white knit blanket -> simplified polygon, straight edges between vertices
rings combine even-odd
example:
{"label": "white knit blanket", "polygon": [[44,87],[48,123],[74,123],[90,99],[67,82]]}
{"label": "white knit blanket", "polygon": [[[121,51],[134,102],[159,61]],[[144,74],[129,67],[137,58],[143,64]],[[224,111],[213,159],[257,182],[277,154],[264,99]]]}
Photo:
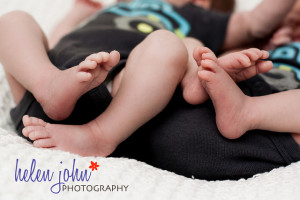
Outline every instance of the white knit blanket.
{"label": "white knit blanket", "polygon": [[[276,199],[280,200],[285,199],[300,200],[300,162],[262,174],[257,175],[247,180],[242,179],[238,181],[208,181],[182,177],[173,173],[158,169],[136,160],[120,158],[82,157],[66,152],[35,148],[29,143],[15,134],[9,116],[9,109],[13,106],[12,99],[2,68],[0,67],[0,161],[0,200],[33,199],[110,199],[207,199]],[[71,5],[72,0],[0,0],[0,15],[11,10],[20,9],[30,12],[42,26],[47,33]],[[74,171],[87,172],[87,177],[73,181],[72,178],[76,178],[75,173],[72,173],[74,165]],[[93,171],[89,168],[91,161],[98,163],[99,167]],[[42,179],[43,172],[47,173],[47,169],[49,176]],[[65,184],[56,185],[59,181]],[[60,190],[58,194],[52,193]]]}

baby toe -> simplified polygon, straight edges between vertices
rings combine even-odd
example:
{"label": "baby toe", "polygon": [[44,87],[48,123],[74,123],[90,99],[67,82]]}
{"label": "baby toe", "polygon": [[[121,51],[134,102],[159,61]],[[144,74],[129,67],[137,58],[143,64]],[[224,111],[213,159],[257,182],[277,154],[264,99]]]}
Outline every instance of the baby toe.
{"label": "baby toe", "polygon": [[215,61],[208,59],[204,59],[206,60],[202,60],[201,63],[201,67],[205,70],[210,71],[215,73],[219,71],[219,69],[220,69]]}
{"label": "baby toe", "polygon": [[273,63],[270,61],[261,61],[257,63],[257,69],[258,73],[265,73],[269,71],[273,68]]}
{"label": "baby toe", "polygon": [[31,140],[43,139],[50,138],[50,136],[49,132],[47,132],[43,127],[39,127],[41,128],[38,128],[31,132],[30,133],[28,136]]}
{"label": "baby toe", "polygon": [[102,65],[103,68],[108,71],[113,67],[118,64],[118,63],[120,59],[120,55],[118,51],[112,51],[109,55],[108,53],[108,58],[106,62]]}
{"label": "baby toe", "polygon": [[199,72],[198,70],[198,76],[200,80],[205,80],[203,81],[210,82],[212,79],[213,81],[214,74],[213,72],[204,70],[200,70]]}
{"label": "baby toe", "polygon": [[24,115],[22,119],[23,123],[23,125],[26,126],[24,127],[29,126],[31,121],[29,116],[28,115]]}
{"label": "baby toe", "polygon": [[105,54],[109,54],[105,52],[99,52],[94,54],[93,54],[87,57],[86,60],[94,61],[98,63],[106,62],[103,60],[106,59]]}
{"label": "baby toe", "polygon": [[34,117],[29,117],[28,115],[24,115],[22,119],[23,123],[25,127],[30,126],[46,126],[47,124],[46,122],[41,119]]}
{"label": "baby toe", "polygon": [[77,75],[79,82],[86,82],[91,80],[93,76],[92,73],[88,72],[80,72],[78,73],[77,74]]}
{"label": "baby toe", "polygon": [[202,56],[202,60],[211,60],[215,62],[217,62],[217,58],[214,53],[210,52],[212,53],[203,53]]}
{"label": "baby toe", "polygon": [[261,50],[260,50],[256,48],[252,48],[244,51],[243,52],[247,57],[249,57],[250,60],[255,61],[261,58],[262,54]]}
{"label": "baby toe", "polygon": [[236,62],[239,62],[233,66],[236,66],[237,68],[244,67],[250,67],[252,64],[252,62],[249,56],[242,54],[236,59]]}
{"label": "baby toe", "polygon": [[101,62],[107,62],[109,59],[109,53],[105,52],[100,52],[96,54],[101,58]]}
{"label": "baby toe", "polygon": [[33,143],[34,146],[38,148],[48,148],[55,147],[55,144],[53,140],[51,139],[37,139],[39,140],[35,140]]}
{"label": "baby toe", "polygon": [[34,130],[32,126],[27,126],[29,127],[26,127],[22,129],[22,133],[25,137],[29,137],[29,134]]}
{"label": "baby toe", "polygon": [[92,54],[87,57],[86,57],[85,61],[90,60],[95,61],[99,59],[99,57],[97,53],[93,53],[95,54]]}
{"label": "baby toe", "polygon": [[196,47],[193,52],[193,56],[198,65],[199,66],[201,62],[202,58],[202,55],[208,53],[212,53],[212,52],[209,48],[203,47]]}
{"label": "baby toe", "polygon": [[262,53],[261,59],[267,59],[269,56],[269,52],[264,50],[261,51]]}
{"label": "baby toe", "polygon": [[43,127],[47,125],[47,123],[41,119],[34,117],[30,117],[30,118],[32,125],[41,126]]}
{"label": "baby toe", "polygon": [[78,65],[79,69],[78,71],[85,71],[95,69],[97,66],[97,62],[93,60],[85,60],[83,61]]}

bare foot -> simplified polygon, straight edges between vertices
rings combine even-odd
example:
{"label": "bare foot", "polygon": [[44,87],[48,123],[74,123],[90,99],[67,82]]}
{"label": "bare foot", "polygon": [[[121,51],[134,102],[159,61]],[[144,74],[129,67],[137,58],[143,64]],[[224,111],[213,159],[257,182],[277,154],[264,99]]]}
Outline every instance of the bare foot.
{"label": "bare foot", "polygon": [[[242,51],[228,54],[217,59],[220,66],[227,72],[234,81],[238,82],[249,79],[257,74],[266,72],[272,69],[273,65],[271,61],[261,61],[269,57],[269,52],[261,50],[254,48]],[[201,81],[198,77],[197,74],[198,69],[194,67],[189,67],[189,68],[181,84],[183,89],[183,95],[185,100],[189,103],[195,105],[203,103],[208,97],[205,90],[202,86]],[[193,52],[193,56],[195,60],[197,65],[200,66],[202,60],[204,59],[213,52],[209,49],[205,47],[196,47]]]}
{"label": "bare foot", "polygon": [[32,117],[26,116],[23,117],[23,123],[25,127],[22,131],[24,136],[29,138],[34,141],[33,144],[35,147],[42,148],[46,148],[57,149],[81,155],[82,156],[107,156],[111,154],[115,149],[117,145],[112,142],[107,140],[104,134],[101,133],[101,130],[97,130],[97,132],[93,132],[93,130],[87,125],[89,124],[76,126],[77,125],[63,125],[53,124],[47,123],[40,119]]}
{"label": "bare foot", "polygon": [[209,97],[207,93],[203,87],[197,73],[198,71],[198,67],[192,55],[189,55],[189,59],[187,67],[188,67],[186,72],[181,82],[181,86],[183,94],[183,98],[184,98],[186,102],[192,105],[198,105],[206,101]]}
{"label": "bare foot", "polygon": [[120,54],[116,51],[109,53],[103,52],[97,53],[89,56],[82,62],[77,66],[68,69],[63,71],[55,70],[50,76],[50,81],[44,81],[41,86],[42,87],[37,87],[37,90],[33,92],[34,95],[43,108],[44,112],[52,119],[57,121],[65,119],[70,115],[77,101],[83,94],[96,87],[104,81],[107,75],[109,70],[119,62]]}
{"label": "bare foot", "polygon": [[[246,131],[251,129],[252,125],[250,119],[250,98],[243,94],[231,77],[220,66],[219,61],[211,51],[210,53],[205,53],[200,63],[200,68],[198,73],[199,77],[202,81],[203,86],[206,90],[211,98],[215,108],[216,114],[216,122],[219,130],[223,136],[230,139],[234,139],[238,138],[243,135]],[[238,59],[234,57],[232,60],[233,63],[235,61],[233,59]]]}
{"label": "bare foot", "polygon": [[[263,61],[263,59],[267,59],[269,56],[269,52],[255,48],[251,48],[245,50],[227,54],[219,58],[218,59],[219,66],[224,69],[235,82],[238,82],[246,80],[258,74],[267,72],[272,69],[273,65],[271,61]],[[194,49],[194,57],[199,67],[200,66],[201,60],[205,58],[205,54],[208,53],[208,54],[213,53],[211,50],[205,47],[198,47]]]}

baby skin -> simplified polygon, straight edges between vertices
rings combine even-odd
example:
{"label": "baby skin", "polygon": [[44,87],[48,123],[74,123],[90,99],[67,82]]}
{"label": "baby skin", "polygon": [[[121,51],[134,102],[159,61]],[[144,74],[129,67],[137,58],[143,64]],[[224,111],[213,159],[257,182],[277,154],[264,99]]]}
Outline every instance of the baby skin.
{"label": "baby skin", "polygon": [[[25,127],[23,130],[23,135],[34,141],[34,146],[42,148],[52,148],[70,152],[84,156],[107,156],[111,154],[119,144],[126,136],[119,134],[112,134],[105,132],[102,126],[95,122],[99,117],[101,121],[103,114],[89,123],[82,125],[63,125],[46,123],[43,120],[32,117],[26,116],[23,117],[23,123]],[[252,76],[258,72],[269,70],[272,66],[271,62],[261,61],[258,60],[268,57],[267,52],[256,49],[251,49],[227,55],[218,59],[214,55],[208,48],[194,48],[194,58],[199,67],[199,77],[202,78],[202,73],[209,70],[206,66],[212,62],[218,63],[222,63],[231,76],[230,76],[223,70],[224,73],[232,80],[231,77],[235,80],[239,81]],[[209,89],[208,95],[212,93]],[[110,131],[115,127],[110,127]],[[207,88],[208,84],[204,86]]]}
{"label": "baby skin", "polygon": [[233,80],[220,66],[219,62],[217,58],[213,52],[209,52],[206,54],[202,54],[202,58],[200,63],[200,67],[198,73],[199,78],[202,80],[202,84],[205,89],[209,95],[213,103],[215,109],[216,115],[216,120],[217,126],[221,134],[225,137],[231,139],[235,139],[240,137],[247,131],[252,129],[249,112],[251,109],[250,104],[246,95],[241,91]]}
{"label": "baby skin", "polygon": [[116,50],[110,53],[102,52],[96,53],[89,56],[77,66],[68,69],[63,71],[57,70],[53,70],[52,79],[55,77],[55,81],[43,82],[48,85],[39,88],[49,88],[46,90],[36,91],[35,94],[36,98],[43,108],[44,112],[51,118],[59,121],[64,119],[68,117],[71,113],[77,101],[83,94],[92,89],[96,87],[105,80],[109,70],[119,62],[120,56]]}
{"label": "baby skin", "polygon": [[256,129],[290,133],[297,143],[300,144],[300,127],[299,122],[300,118],[298,114],[300,111],[299,103],[300,94],[299,90],[292,90],[264,96],[254,97],[250,97],[245,95],[236,84],[232,78],[221,68],[219,61],[214,54],[211,52],[204,55],[203,53],[198,74],[199,78],[202,80],[202,84],[212,100],[216,114],[216,121],[218,129],[223,136],[230,139],[236,139],[240,137],[247,131]]}
{"label": "baby skin", "polygon": [[[272,61],[261,61],[269,57],[269,52],[261,50],[254,48],[248,49],[228,54],[218,58],[218,62],[221,68],[223,68],[228,75],[236,82],[244,81],[256,75],[256,74],[268,72],[273,66]],[[196,105],[200,104],[207,100],[209,97],[206,92],[202,85],[197,73],[200,65],[201,69],[201,62],[204,58],[205,61],[207,55],[213,52],[209,48],[197,46],[192,52],[193,61],[196,61],[197,67],[193,66],[189,66],[189,68],[181,83],[181,86],[183,90],[183,97],[189,104]]]}

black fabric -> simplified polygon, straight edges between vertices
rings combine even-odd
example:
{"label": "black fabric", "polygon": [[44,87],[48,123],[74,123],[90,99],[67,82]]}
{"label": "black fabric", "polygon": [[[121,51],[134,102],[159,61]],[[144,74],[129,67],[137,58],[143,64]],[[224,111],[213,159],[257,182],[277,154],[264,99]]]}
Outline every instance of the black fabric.
{"label": "black fabric", "polygon": [[271,56],[267,59],[272,61],[274,65],[273,69],[268,72],[261,75],[264,80],[275,89],[279,91],[284,91],[296,89],[300,89],[300,58],[299,60],[300,52],[300,42],[293,42],[277,47],[269,52]]}
{"label": "black fabric", "polygon": [[[137,17],[139,20],[139,24],[149,24],[147,20],[149,16],[143,16],[143,12],[155,14],[158,14],[162,17],[168,18],[167,22],[174,24],[172,28],[166,27],[161,21],[152,21],[153,31],[159,28],[154,28],[154,25],[171,31],[176,32],[178,24],[175,23],[177,18],[173,19],[169,17],[177,14],[187,21],[181,22],[181,23],[190,28],[186,33],[181,36],[185,37],[190,36],[198,39],[215,52],[219,50],[223,43],[229,18],[229,15],[221,14],[206,10],[200,7],[195,6],[192,4],[188,4],[180,8],[176,8],[163,12],[159,9],[163,10],[166,3],[155,0],[148,1],[144,0],[144,4],[142,0],[138,0],[141,5],[136,5],[133,11],[121,16],[112,11],[115,9],[108,9],[96,16],[93,20],[83,27],[64,37],[58,45],[50,53],[52,60],[56,66],[61,66],[61,68],[68,68],[73,66],[83,60],[84,58],[92,53],[100,51],[105,51],[109,52],[113,50],[118,50],[121,55],[121,59],[126,59],[133,48],[139,44],[149,33],[142,32],[132,24]],[[115,6],[121,10],[128,9],[128,4],[120,4],[121,6]],[[158,9],[153,9],[152,6],[159,2],[162,4]],[[134,17],[126,16],[134,14]],[[126,26],[122,23],[128,23]],[[181,21],[177,19],[178,23]]]}
{"label": "black fabric", "polygon": [[[211,100],[205,103],[197,106],[193,106],[186,103],[182,97],[182,91],[178,89],[167,108],[155,118],[141,128],[128,139],[119,146],[112,156],[118,157],[120,156],[132,158],[143,161],[156,167],[175,172],[181,175],[209,180],[217,180],[247,178],[253,176],[254,174],[266,172],[278,167],[285,166],[293,162],[300,160],[300,149],[298,145],[288,133],[275,133],[259,130],[251,131],[247,133],[239,139],[235,140],[230,140],[223,137],[219,132],[216,126],[214,109]],[[259,96],[271,93],[271,89],[259,76],[240,84],[240,88],[249,96]]]}
{"label": "black fabric", "polygon": [[[133,158],[143,161],[160,168],[175,172],[182,175],[211,180],[220,179],[233,179],[249,177],[257,173],[268,171],[274,168],[287,165],[292,162],[300,160],[300,153],[299,148],[289,134],[279,134],[262,131],[251,131],[238,140],[228,140],[221,136],[216,127],[214,110],[211,101],[198,106],[189,105],[182,99],[182,92],[178,89],[166,109],[153,119],[138,130],[127,140],[120,145],[112,156]],[[136,26],[125,26],[119,24],[120,20],[132,20],[131,16],[121,16],[116,14],[114,10],[108,9],[85,26],[64,37],[54,49],[49,52],[49,56],[54,65],[63,70],[75,66],[93,52],[118,50],[121,54],[121,62],[114,68],[114,72],[121,69],[126,64],[126,60],[132,49],[148,35],[143,32],[150,30],[146,22],[158,27],[167,26],[169,23],[155,23],[157,19],[148,21],[148,16],[138,16],[142,23]],[[229,17],[206,11],[202,9],[189,4],[181,8],[175,8],[169,16],[166,11],[174,9],[164,3],[159,4],[167,17],[176,16],[170,20],[175,33],[181,36],[193,36],[201,40],[210,48],[216,51],[222,46]],[[83,124],[93,119],[104,111],[111,101],[111,97],[105,86],[101,85],[82,96],[78,101],[72,114],[67,120],[54,123],[75,124]],[[23,127],[21,119],[24,114],[38,117],[50,122],[54,122],[46,116],[41,107],[31,94],[27,92],[19,105],[11,111],[12,118],[20,135]],[[266,94],[270,93],[268,86],[258,78],[241,83],[241,87],[245,93],[253,96]],[[153,4],[156,0],[134,1],[133,8],[138,8],[141,13],[145,13],[145,8],[150,8],[159,14],[161,12]],[[184,28],[178,33],[179,29],[173,19],[179,19],[176,13],[184,17],[192,28],[188,31]],[[129,10],[128,5],[120,4],[117,12]],[[149,2],[143,7],[140,2]],[[136,27],[142,27],[137,31]]]}
{"label": "black fabric", "polygon": [[292,66],[298,69],[300,69],[300,62],[299,58],[300,50],[300,42],[290,42],[292,43],[285,44],[275,48],[269,51],[270,55],[270,56],[268,59],[272,61],[275,65],[277,68],[281,63],[281,65]]}
{"label": "black fabric", "polygon": [[[51,119],[46,115],[41,106],[30,92],[27,91],[18,105],[10,111],[11,118],[16,128],[18,134],[23,138],[22,130],[24,126],[22,122],[22,116],[27,115],[39,118],[44,120],[50,123],[79,125],[84,124],[96,118],[101,113],[105,110],[111,101],[111,96],[105,85],[101,83],[101,85],[95,88],[84,95],[80,98],[75,106],[74,110],[68,118],[62,121],[55,121]],[[26,139],[30,141],[27,137]]]}
{"label": "black fabric", "polygon": [[191,31],[188,36],[196,38],[200,40],[206,46],[212,50],[213,52],[218,53],[223,44],[225,37],[227,29],[228,21],[230,16],[225,14],[203,9],[203,8],[196,6],[192,4],[188,4],[177,11],[190,22],[192,27]]}

